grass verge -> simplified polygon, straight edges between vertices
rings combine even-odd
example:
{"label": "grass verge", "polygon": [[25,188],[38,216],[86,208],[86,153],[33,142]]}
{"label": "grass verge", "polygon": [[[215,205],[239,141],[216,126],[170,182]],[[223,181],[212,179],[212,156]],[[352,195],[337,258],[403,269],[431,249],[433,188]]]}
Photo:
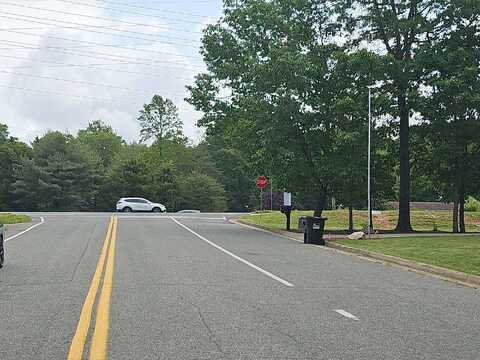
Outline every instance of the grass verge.
{"label": "grass verge", "polygon": [[[443,232],[449,232],[452,228],[452,215],[450,211],[438,211],[416,210],[411,212],[411,222],[414,230],[418,231],[431,232],[435,230]],[[285,229],[286,220],[284,215],[279,212],[264,212],[262,213],[245,215],[241,217],[241,220],[253,224],[261,225],[274,229]],[[336,210],[334,211],[324,211],[324,217],[328,218],[326,225],[326,231],[336,231],[348,229],[348,210]],[[386,231],[393,231],[396,225],[398,216],[398,211],[380,211],[373,214],[373,222],[375,229]],[[466,232],[476,232],[480,231],[480,212],[469,212],[465,214]],[[354,210],[354,226],[355,230],[361,230],[367,226],[367,211]],[[312,216],[314,211],[293,211],[291,217],[291,226],[292,230],[298,229],[298,218],[302,216]]]}
{"label": "grass verge", "polygon": [[346,240],[338,241],[339,244],[370,251],[398,257],[459,271],[475,275],[480,275],[480,236],[444,236],[440,237],[414,237],[377,239],[369,241],[365,240]]}
{"label": "grass verge", "polygon": [[32,219],[28,216],[24,215],[20,215],[12,213],[0,213],[0,223],[6,224],[27,223],[31,221]]}

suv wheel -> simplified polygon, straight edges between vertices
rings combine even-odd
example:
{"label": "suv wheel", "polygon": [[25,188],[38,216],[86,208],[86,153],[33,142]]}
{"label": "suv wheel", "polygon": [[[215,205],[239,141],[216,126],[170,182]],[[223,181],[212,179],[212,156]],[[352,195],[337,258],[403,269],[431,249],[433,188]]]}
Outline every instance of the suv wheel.
{"label": "suv wheel", "polygon": [[130,207],[127,207],[123,208],[124,209],[121,211],[126,212],[128,213],[133,211],[132,210]]}
{"label": "suv wheel", "polygon": [[158,207],[156,207],[152,209],[152,212],[156,213],[160,213],[161,211],[162,210]]}

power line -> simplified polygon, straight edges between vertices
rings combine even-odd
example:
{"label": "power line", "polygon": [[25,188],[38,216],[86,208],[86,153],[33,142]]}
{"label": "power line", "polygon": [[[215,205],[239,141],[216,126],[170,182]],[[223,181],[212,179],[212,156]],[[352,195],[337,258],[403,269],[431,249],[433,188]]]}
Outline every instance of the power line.
{"label": "power line", "polygon": [[[157,27],[159,26],[147,24],[136,23],[129,21],[116,19],[114,20],[107,18],[69,12],[60,10],[56,10],[38,7],[22,4],[18,4],[4,1],[0,1],[0,3],[11,6],[24,8],[48,12],[59,14],[67,15],[76,16],[87,18],[107,21],[112,22],[124,23],[136,25],[140,26]],[[179,23],[187,22],[185,23],[202,24],[203,26],[203,22],[185,20],[185,21]]]}
{"label": "power line", "polygon": [[[66,41],[76,43],[83,43],[91,45],[95,45],[99,46],[116,48],[141,52],[161,54],[165,53],[160,51],[155,50],[143,49],[134,48],[118,45],[114,45],[104,44],[83,40],[70,39],[51,35],[34,34],[23,32],[7,30],[0,30],[1,31],[15,33],[23,35],[40,37],[44,37],[53,39]],[[190,64],[189,68],[195,67],[200,69],[202,67],[191,65]]]}
{"label": "power line", "polygon": [[[129,3],[111,0],[108,0],[108,4],[117,4],[125,7],[142,9],[152,11],[165,12],[175,14],[185,15],[190,16],[194,16],[204,18],[212,18],[212,16],[208,16],[190,13],[191,12],[177,11],[167,10],[145,6],[139,5],[133,5]],[[105,1],[100,0],[96,0],[94,1],[105,3]],[[58,0],[61,1],[63,0]]]}
{"label": "power line", "polygon": [[[191,81],[193,79],[184,77],[172,76],[172,74],[145,73],[133,71],[113,69],[109,68],[102,68],[102,66],[130,65],[143,65],[140,63],[123,62],[121,63],[99,64],[68,64],[60,63],[57,65],[48,65],[43,67],[48,69],[52,68],[75,67],[86,69],[99,70],[120,73],[131,74],[139,76],[152,77],[158,77],[162,78],[165,77],[170,78],[187,81]],[[2,67],[5,68],[17,69],[22,68],[32,68],[35,66],[12,66],[10,67]]]}
{"label": "power line", "polygon": [[[141,15],[139,16],[149,17],[161,19],[165,19],[165,17],[133,11],[115,8],[110,7],[106,6],[98,5],[91,4],[77,1],[65,0],[55,0],[55,1],[77,5],[88,7],[108,10],[123,13],[135,15]],[[166,10],[157,10],[166,13],[188,16],[194,16],[209,19],[213,18],[207,16],[178,12]],[[109,1],[110,4],[115,2]],[[151,8],[146,8],[151,10]]]}
{"label": "power line", "polygon": [[[126,62],[122,62],[114,64],[70,64],[55,62],[40,60],[35,60],[36,62],[55,65],[57,66],[46,66],[51,68],[56,67],[78,67],[89,68],[98,70],[115,72],[124,73],[129,73],[137,75],[145,76],[150,77],[164,77],[164,74],[150,73],[146,74],[146,73],[133,72],[124,70],[108,69],[98,68],[102,66],[123,65],[152,65],[150,64],[142,63]],[[20,60],[32,61],[32,58],[12,56],[0,54],[0,57],[13,59]],[[13,68],[31,68],[34,66],[16,66]]]}
{"label": "power line", "polygon": [[[184,67],[190,69],[196,68],[200,69],[204,68],[201,66],[177,61],[161,60],[152,60],[145,58],[114,54],[101,52],[80,50],[81,52],[65,47],[48,45],[48,46],[41,47],[35,46],[35,44],[23,42],[4,40],[0,40],[0,43],[4,43],[21,48],[29,49],[34,50],[41,50],[53,52],[59,52],[76,56],[83,57],[98,59],[111,60],[111,58],[118,59],[120,58],[125,59],[139,61],[144,61],[147,63],[164,63],[176,65],[181,65],[178,67]],[[161,53],[169,55],[177,56],[181,57],[182,55],[171,53],[165,52]],[[98,55],[96,56],[89,56],[91,55]]]}
{"label": "power line", "polygon": [[[124,100],[119,100],[102,98],[92,97],[74,94],[45,90],[40,90],[28,88],[0,84],[0,88],[12,89],[15,90],[36,93],[43,95],[53,95],[57,96],[75,98],[84,100],[95,101],[93,102],[114,103],[127,104],[131,105],[140,106],[137,102],[135,102]],[[177,106],[178,109],[183,111],[192,110],[181,106]]]}
{"label": "power line", "polygon": [[[185,66],[181,66],[181,64],[173,62],[158,60],[159,61],[141,62],[143,61],[132,62],[128,62],[128,64],[133,65],[139,65],[152,66],[156,67],[160,66],[168,68],[175,68],[193,70],[193,69]],[[45,50],[48,51],[82,57],[97,59],[102,60],[112,60],[116,57],[109,57],[111,58],[86,55],[81,54],[77,54],[73,52],[58,50]],[[17,45],[20,48],[34,50],[37,48],[33,48]],[[8,55],[1,55],[1,57],[7,57],[16,58]],[[22,58],[27,60],[34,60],[28,58]],[[176,66],[170,66],[174,64]]]}
{"label": "power line", "polygon": [[[66,24],[79,26],[82,28],[97,28],[110,30],[115,31],[135,34],[139,35],[148,36],[162,37],[167,39],[178,40],[188,42],[197,43],[200,41],[197,39],[190,39],[163,35],[146,33],[142,32],[120,29],[117,27],[108,26],[104,25],[97,25],[80,23],[69,21],[48,18],[46,17],[42,17],[26,15],[13,12],[0,11],[0,13],[13,16],[22,17],[20,18],[12,18],[10,19],[15,20],[27,22],[28,21],[21,18],[27,18],[31,19],[48,21],[58,23],[62,23]],[[41,23],[43,24],[58,27],[63,28],[56,24]],[[127,25],[130,26],[138,26],[136,25]]]}
{"label": "power line", "polygon": [[86,96],[74,94],[70,94],[62,92],[51,91],[47,90],[41,90],[12,86],[8,85],[0,84],[0,87],[22,91],[37,93],[41,94],[52,95],[82,99],[87,100],[101,102],[110,102],[126,104],[132,104],[139,105],[136,103],[128,101],[116,100],[112,99],[100,98]]}
{"label": "power line", "polygon": [[[182,32],[195,34],[199,36],[202,35],[202,32],[185,29],[172,28],[167,26],[163,27],[162,25],[162,30],[172,30],[176,32]],[[22,27],[20,28],[6,28],[9,30],[46,30],[51,28],[41,27]],[[101,28],[112,28],[112,26],[108,25],[109,26],[101,25],[94,25],[86,24],[82,27]],[[119,26],[126,27],[138,27],[138,25],[130,25],[124,24],[126,25],[121,25]],[[58,27],[58,25],[54,24],[49,24],[49,26]],[[122,30],[117,25],[116,29]],[[51,21],[56,21],[58,20],[51,19]],[[188,39],[193,41],[195,39]]]}
{"label": "power line", "polygon": [[[88,27],[88,25],[65,21],[48,19],[30,16],[26,15],[22,15],[14,14],[16,16],[21,16],[25,18],[36,19],[44,19],[48,21],[54,21],[72,24],[73,25],[77,25],[82,26],[75,28],[76,30],[94,33],[112,36],[116,36],[131,39],[145,41],[151,43],[155,43],[172,45],[186,47],[198,48],[198,45],[186,44],[180,44],[177,42],[161,41],[153,39],[143,38],[139,37],[120,34],[114,34],[106,32],[84,28],[82,27]],[[46,25],[57,25],[55,24],[50,24],[43,21],[29,20],[17,17],[8,16],[0,15],[0,18],[6,18],[12,20],[21,21],[31,23],[36,23]],[[112,31],[125,32],[129,32],[131,31],[117,30],[113,28],[108,29]],[[0,13],[7,14],[13,14],[6,12],[0,11]],[[148,36],[154,36],[156,35],[145,34]],[[163,37],[160,34],[159,37]],[[7,30],[1,30],[4,31],[9,31]],[[176,38],[178,40],[180,39]]]}
{"label": "power line", "polygon": [[[32,78],[43,79],[62,82],[73,84],[84,85],[89,86],[100,87],[131,92],[140,92],[152,94],[155,91],[125,87],[117,86],[101,83],[90,82],[59,78],[48,76],[41,75],[27,74],[10,71],[0,70],[0,73],[5,74]],[[182,96],[185,94],[175,93],[171,93],[171,95],[178,96]]]}

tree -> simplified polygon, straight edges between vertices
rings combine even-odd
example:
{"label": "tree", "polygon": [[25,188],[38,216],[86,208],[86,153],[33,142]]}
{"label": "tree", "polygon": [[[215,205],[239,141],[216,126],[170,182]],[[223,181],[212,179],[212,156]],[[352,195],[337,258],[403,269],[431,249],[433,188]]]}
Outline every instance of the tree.
{"label": "tree", "polygon": [[154,95],[150,104],[144,104],[143,108],[140,112],[138,119],[141,127],[141,140],[146,141],[154,138],[157,143],[160,143],[165,140],[178,140],[183,139],[182,129],[183,123],[179,118],[177,108],[171,100],[165,99],[158,95]]}
{"label": "tree", "polygon": [[88,124],[87,128],[79,131],[77,137],[78,141],[85,146],[96,156],[100,158],[104,168],[110,166],[111,163],[115,155],[120,152],[122,147],[125,143],[123,139],[113,131],[112,127],[108,126],[102,120],[96,120]]}
{"label": "tree", "polygon": [[181,196],[179,200],[178,207],[180,209],[195,209],[204,212],[222,212],[226,210],[226,203],[225,192],[222,186],[213,178],[207,175],[196,172],[193,172],[180,181],[180,192]]}
{"label": "tree", "polygon": [[99,164],[76,139],[69,135],[65,135],[59,132],[50,132],[41,138],[37,138],[33,144],[33,158],[25,160],[19,167],[17,171],[14,194],[17,206],[22,209],[28,209],[37,208],[43,210],[79,210],[91,208],[98,190],[97,182]]}
{"label": "tree", "polygon": [[352,50],[365,47],[376,48],[379,54],[384,54],[384,69],[387,79],[384,89],[389,91],[396,100],[396,114],[399,120],[399,156],[400,164],[399,173],[400,177],[399,198],[399,218],[397,226],[397,231],[407,232],[412,231],[410,220],[410,178],[409,121],[412,108],[410,101],[410,94],[418,88],[419,72],[417,61],[417,55],[424,43],[442,37],[452,24],[443,16],[448,2],[441,1],[421,0],[384,1],[376,0],[354,0],[350,1],[334,0],[332,2],[337,6],[335,10],[343,23],[345,32],[351,39],[349,46]]}
{"label": "tree", "polygon": [[[332,179],[335,198],[349,208],[349,230],[353,232],[353,207],[366,207],[368,180],[367,174],[368,156],[367,146],[368,140],[368,87],[381,77],[382,73],[377,73],[377,69],[381,69],[380,57],[368,51],[364,50],[352,54],[344,53],[336,55],[337,63],[332,74],[335,85],[334,115],[337,121],[335,125],[335,135],[333,143],[334,151],[332,160],[336,165],[336,176]],[[376,125],[374,120],[382,117],[387,111],[391,103],[387,96],[379,92],[373,98],[373,117],[371,126],[372,134],[372,177],[371,181],[373,206],[379,205],[391,198],[393,189],[394,180],[393,163],[389,146],[392,142],[392,133],[386,125]]]}
{"label": "tree", "polygon": [[0,162],[2,171],[2,175],[0,177],[0,210],[11,210],[14,208],[13,187],[15,181],[14,170],[21,164],[23,160],[31,156],[31,149],[25,144],[10,136],[6,125],[0,124]]}
{"label": "tree", "polygon": [[7,142],[9,138],[9,134],[8,127],[7,125],[3,124],[0,123],[0,144],[3,144]]}
{"label": "tree", "polygon": [[[209,133],[233,134],[234,139],[243,138],[243,144],[239,147],[257,172],[265,172],[274,176],[281,187],[292,188],[314,194],[317,200],[315,215],[320,217],[326,204],[327,194],[333,192],[337,165],[333,160],[335,151],[340,151],[333,146],[338,119],[335,115],[336,88],[332,75],[341,47],[332,43],[332,28],[318,26],[328,20],[327,8],[313,2],[257,1],[245,1],[240,3],[229,0],[226,4],[225,16],[219,23],[208,27],[203,38],[203,56],[210,72],[197,77],[195,85],[189,88],[191,95],[189,101],[205,114],[198,124],[206,127]],[[219,95],[219,88],[226,88],[232,94],[227,97]]]}
{"label": "tree", "polygon": [[418,94],[417,107],[425,120],[422,137],[429,147],[431,159],[429,168],[434,165],[431,177],[435,179],[437,185],[442,191],[444,198],[454,203],[453,218],[453,232],[465,232],[464,208],[465,200],[469,195],[477,192],[477,187],[470,179],[478,178],[480,171],[480,115],[478,111],[480,107],[480,54],[478,50],[480,43],[478,36],[480,28],[480,4],[472,3],[467,6],[450,5],[445,16],[456,24],[452,31],[442,38],[423,47],[419,55],[420,62],[424,71],[423,76],[425,85],[423,91]]}
{"label": "tree", "polygon": [[147,197],[147,190],[149,177],[146,156],[148,149],[145,145],[132,144],[126,146],[122,152],[116,156],[108,172],[104,190],[107,199],[104,203],[112,205],[120,198],[134,196]]}

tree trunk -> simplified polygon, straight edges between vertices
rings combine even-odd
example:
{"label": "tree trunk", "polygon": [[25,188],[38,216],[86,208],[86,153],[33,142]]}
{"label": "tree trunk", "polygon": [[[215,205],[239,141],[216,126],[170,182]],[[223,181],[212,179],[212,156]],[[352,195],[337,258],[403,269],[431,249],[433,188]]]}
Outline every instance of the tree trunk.
{"label": "tree trunk", "polygon": [[453,210],[453,223],[452,232],[454,233],[458,233],[459,229],[458,224],[458,208],[459,208],[458,204],[458,200],[457,196],[454,197]]}
{"label": "tree trunk", "polygon": [[400,160],[400,178],[399,201],[399,216],[396,231],[401,232],[413,232],[410,221],[410,176],[409,153],[409,111],[407,105],[405,92],[397,97],[400,119],[400,146],[399,150]]}
{"label": "tree trunk", "polygon": [[[370,221],[370,231],[373,231],[374,226],[373,219],[373,204],[370,208],[369,214],[368,214]],[[367,226],[368,228],[368,223]]]}
{"label": "tree trunk", "polygon": [[325,191],[323,191],[318,195],[317,200],[317,204],[314,213],[314,217],[321,217],[325,206],[327,196]]}
{"label": "tree trunk", "polygon": [[352,205],[349,205],[349,231],[350,233],[354,231],[353,216],[353,209]]}
{"label": "tree trunk", "polygon": [[460,190],[458,203],[459,209],[459,229],[460,233],[464,233],[466,232],[465,223],[465,216],[464,212],[465,204],[465,187],[462,185]]}

